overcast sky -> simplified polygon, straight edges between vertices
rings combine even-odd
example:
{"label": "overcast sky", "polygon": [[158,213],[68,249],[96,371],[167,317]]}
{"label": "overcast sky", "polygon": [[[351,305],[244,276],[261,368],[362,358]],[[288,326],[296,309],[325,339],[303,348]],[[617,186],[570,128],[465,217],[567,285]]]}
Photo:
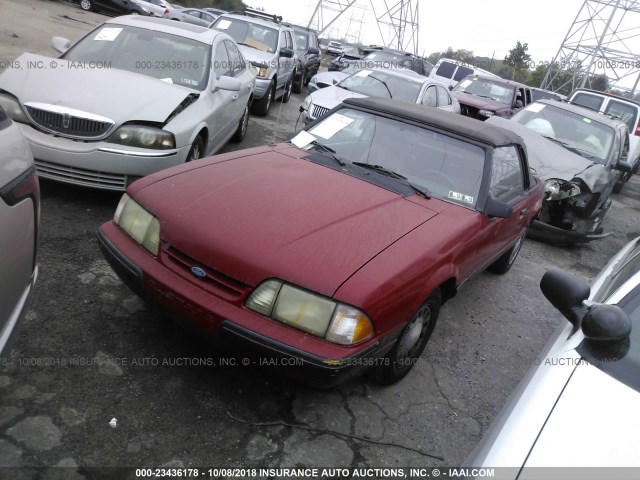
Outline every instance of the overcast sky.
{"label": "overcast sky", "polygon": [[[529,45],[529,52],[535,62],[552,61],[583,3],[583,0],[419,0],[419,53],[427,55],[435,51],[442,51],[450,46],[455,49],[470,49],[477,55],[503,59],[518,40]],[[263,7],[267,12],[282,15],[287,21],[307,25],[318,0],[244,0],[247,4],[257,7]],[[364,43],[381,43],[379,32],[370,6],[370,0],[359,0],[360,4],[370,7],[362,29]],[[373,0],[378,16],[384,11],[384,0]],[[363,10],[356,10],[355,18],[361,18]],[[398,0],[387,0],[388,5],[395,5]],[[348,22],[350,15],[348,10],[343,15]],[[347,29],[344,24],[341,31]]]}

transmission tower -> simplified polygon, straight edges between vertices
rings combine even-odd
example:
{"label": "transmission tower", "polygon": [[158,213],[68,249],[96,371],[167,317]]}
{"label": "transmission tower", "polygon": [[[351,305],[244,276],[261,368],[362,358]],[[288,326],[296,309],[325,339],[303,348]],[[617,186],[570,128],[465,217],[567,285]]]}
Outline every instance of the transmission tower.
{"label": "transmission tower", "polygon": [[[382,0],[384,7],[384,11],[380,16],[376,11],[374,0],[370,0],[382,39],[384,46],[393,48],[418,54],[418,33],[419,27],[418,0],[399,0],[394,3],[386,0]],[[383,26],[388,27],[383,30]]]}
{"label": "transmission tower", "polygon": [[[606,77],[610,86],[623,91],[632,97],[637,89],[640,78],[640,52],[639,46],[640,37],[640,1],[628,0],[585,0],[553,61],[548,68],[541,86],[544,89],[567,92],[577,87],[594,87]],[[620,82],[630,85],[625,87]]]}
{"label": "transmission tower", "polygon": [[312,16],[308,24],[308,27],[313,28],[321,35],[347,10],[358,0],[319,0],[315,8]]}

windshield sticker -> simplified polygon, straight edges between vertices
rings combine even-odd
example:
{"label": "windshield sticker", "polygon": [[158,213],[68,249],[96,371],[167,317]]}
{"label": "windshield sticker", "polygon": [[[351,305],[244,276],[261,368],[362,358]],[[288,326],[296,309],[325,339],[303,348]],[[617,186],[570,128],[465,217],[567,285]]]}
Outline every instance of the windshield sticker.
{"label": "windshield sticker", "polygon": [[183,84],[186,85],[198,86],[199,84],[199,82],[195,80],[188,78],[184,78],[179,81]]}
{"label": "windshield sticker", "polygon": [[472,82],[473,81],[468,79],[463,81],[461,81],[459,86],[463,88],[465,88],[471,84]]}
{"label": "windshield sticker", "polygon": [[231,24],[231,21],[223,19],[218,23],[218,24],[214,26],[214,28],[222,30],[227,30]]}
{"label": "windshield sticker", "polygon": [[543,104],[537,103],[533,103],[527,107],[526,110],[529,111],[536,113],[542,111],[545,107],[545,105]]}
{"label": "windshield sticker", "polygon": [[591,123],[591,119],[585,118],[581,119],[586,123],[589,124]]}
{"label": "windshield sticker", "polygon": [[104,27],[94,38],[94,40],[101,41],[114,41],[121,32],[123,28],[112,28]]}
{"label": "windshield sticker", "polygon": [[469,204],[473,204],[474,202],[474,197],[462,194],[457,192],[451,191],[449,191],[448,197],[451,199]]}
{"label": "windshield sticker", "polygon": [[329,139],[353,122],[351,118],[335,113],[326,119],[309,132],[319,137]]}
{"label": "windshield sticker", "polygon": [[291,143],[297,147],[301,149],[307,146],[311,143],[317,139],[315,137],[306,131],[302,130],[304,131],[299,132],[295,137],[291,139]]}

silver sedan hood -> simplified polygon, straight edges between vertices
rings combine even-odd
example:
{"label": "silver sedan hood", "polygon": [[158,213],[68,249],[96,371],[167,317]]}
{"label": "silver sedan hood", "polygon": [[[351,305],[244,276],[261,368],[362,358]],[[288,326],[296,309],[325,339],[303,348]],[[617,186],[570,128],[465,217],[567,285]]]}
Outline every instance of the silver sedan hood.
{"label": "silver sedan hood", "polygon": [[27,53],[17,59],[22,68],[18,69],[8,69],[0,75],[0,88],[16,96],[21,103],[34,102],[58,105],[110,118],[117,124],[132,120],[163,123],[183,100],[190,94],[198,92],[188,88],[139,74],[113,68],[81,68],[80,62],[75,62]]}
{"label": "silver sedan hood", "polygon": [[494,116],[487,120],[487,122],[517,133],[524,139],[527,146],[529,165],[534,168],[537,175],[543,180],[554,178],[569,181],[579,177],[593,193],[603,190],[609,183],[609,172],[603,165],[592,162],[547,139],[535,132],[514,121]]}
{"label": "silver sedan hood", "polygon": [[312,104],[331,109],[338,105],[344,100],[348,98],[363,98],[367,96],[335,86],[330,86],[316,91],[311,94],[311,100]]}

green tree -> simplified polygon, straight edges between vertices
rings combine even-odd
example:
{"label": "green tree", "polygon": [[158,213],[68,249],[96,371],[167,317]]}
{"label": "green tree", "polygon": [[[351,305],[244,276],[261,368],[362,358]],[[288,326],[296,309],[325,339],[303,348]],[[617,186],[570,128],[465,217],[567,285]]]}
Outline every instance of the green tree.
{"label": "green tree", "polygon": [[524,81],[527,79],[531,57],[528,51],[528,44],[517,41],[516,46],[510,50],[504,61],[511,69],[511,78],[518,81]]}

